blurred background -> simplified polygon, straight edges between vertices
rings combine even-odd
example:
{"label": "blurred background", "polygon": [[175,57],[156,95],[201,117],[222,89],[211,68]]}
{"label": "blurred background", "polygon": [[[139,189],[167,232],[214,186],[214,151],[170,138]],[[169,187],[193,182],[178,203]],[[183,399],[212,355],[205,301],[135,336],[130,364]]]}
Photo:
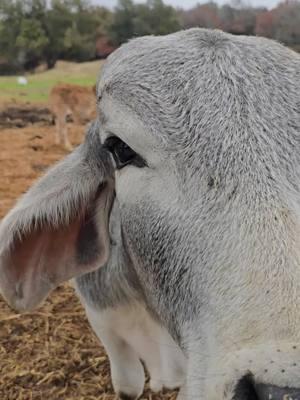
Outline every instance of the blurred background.
{"label": "blurred background", "polygon": [[[16,102],[42,104],[47,104],[52,87],[59,82],[89,86],[94,84],[103,60],[118,46],[132,38],[144,35],[162,35],[192,27],[217,28],[238,35],[259,35],[274,39],[300,52],[300,0],[286,0],[279,3],[275,0],[221,0],[208,2],[193,0],[162,0],[0,0],[0,105]],[[0,127],[7,115],[0,114]],[[11,117],[16,117],[12,110]]]}
{"label": "blurred background", "polygon": [[[129,39],[143,35],[161,35],[192,27],[218,28],[236,35],[259,35],[278,40],[296,51],[300,51],[300,1],[290,0],[278,3],[274,0],[238,0],[210,2],[199,2],[192,0],[150,0],[144,1],[122,0],[0,0],[0,219],[12,207],[18,197],[50,166],[68,153],[71,147],[80,143],[84,136],[86,122],[95,116],[95,92],[93,87],[105,58],[115,49]],[[102,347],[88,325],[83,309],[70,285],[66,284],[56,289],[42,306],[35,312],[22,315],[14,314],[0,298],[0,400],[109,400],[115,397],[111,386],[108,361]],[[175,399],[176,392],[164,391],[155,395],[146,387],[142,399]],[[60,140],[59,131],[68,136],[68,142]]]}
{"label": "blurred background", "polygon": [[135,1],[131,0],[92,0],[0,0],[0,75],[15,74],[23,71],[33,71],[38,68],[53,69],[58,60],[63,60],[81,62],[104,58],[119,45],[134,37],[151,34],[160,35],[196,26],[208,28],[217,28],[237,35],[259,35],[275,39],[295,49],[300,49],[300,1],[288,0],[277,4],[275,0],[256,0],[252,2],[245,0],[232,0],[227,3],[222,0],[215,2],[198,2],[194,0],[160,0]]}

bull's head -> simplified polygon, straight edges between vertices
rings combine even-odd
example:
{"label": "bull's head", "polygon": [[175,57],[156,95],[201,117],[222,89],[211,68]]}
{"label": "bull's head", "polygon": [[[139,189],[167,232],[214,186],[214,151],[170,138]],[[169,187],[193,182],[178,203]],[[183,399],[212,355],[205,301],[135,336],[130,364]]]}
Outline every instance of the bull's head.
{"label": "bull's head", "polygon": [[2,222],[0,234],[0,284],[3,295],[17,309],[33,309],[59,282],[101,267],[109,256],[108,220],[115,191],[119,206],[123,240],[150,308],[174,335],[180,339],[189,359],[186,399],[284,399],[283,395],[299,396],[300,362],[300,240],[299,76],[300,57],[278,44],[263,39],[235,37],[220,32],[196,29],[158,38],[148,37],[135,40],[117,50],[107,61],[97,89],[100,122],[90,127],[85,143],[34,185]]}

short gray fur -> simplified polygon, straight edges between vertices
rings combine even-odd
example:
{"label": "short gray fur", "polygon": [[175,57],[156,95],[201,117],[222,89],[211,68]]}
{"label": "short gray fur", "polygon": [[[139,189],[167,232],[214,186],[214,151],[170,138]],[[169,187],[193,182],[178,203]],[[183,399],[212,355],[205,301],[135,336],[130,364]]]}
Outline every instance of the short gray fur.
{"label": "short gray fur", "polygon": [[[161,37],[147,37],[136,39],[122,46],[108,58],[99,80],[97,92],[100,112],[105,109],[100,122],[91,126],[84,144],[31,189],[6,219],[1,231],[9,245],[12,241],[7,232],[24,232],[35,217],[44,216],[49,223],[68,218],[81,200],[87,203],[100,185],[115,179],[116,198],[110,219],[111,251],[106,265],[77,279],[77,287],[85,302],[98,310],[117,309],[121,304],[140,302],[171,335],[184,350],[188,358],[186,387],[181,391],[181,399],[232,400],[237,386],[242,379],[276,388],[298,388],[300,372],[300,58],[298,54],[273,41],[256,37],[233,36],[219,31],[193,29]],[[118,115],[124,116],[124,120],[114,124],[115,132],[122,140],[124,125],[133,127],[128,139],[137,145],[142,134],[156,144],[143,149],[147,167],[139,169],[130,165],[123,172],[114,174],[109,157],[100,142],[111,119],[118,120]],[[42,189],[51,194],[51,183],[59,188],[69,185],[70,190],[62,192],[69,197],[47,202]],[[75,182],[69,182],[68,172]]]}

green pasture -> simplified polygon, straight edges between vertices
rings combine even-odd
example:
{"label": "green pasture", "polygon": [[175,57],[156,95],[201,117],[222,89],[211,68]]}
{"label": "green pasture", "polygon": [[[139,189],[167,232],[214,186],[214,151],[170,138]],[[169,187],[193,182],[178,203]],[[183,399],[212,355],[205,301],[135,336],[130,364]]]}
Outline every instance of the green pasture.
{"label": "green pasture", "polygon": [[38,73],[25,75],[28,81],[28,85],[20,85],[17,81],[17,76],[0,76],[0,102],[10,102],[12,101],[36,103],[47,103],[51,88],[58,83],[69,83],[87,86],[91,86],[95,83],[99,73],[102,62],[98,61],[79,63],[61,62],[63,61],[57,63],[56,67],[53,69]]}

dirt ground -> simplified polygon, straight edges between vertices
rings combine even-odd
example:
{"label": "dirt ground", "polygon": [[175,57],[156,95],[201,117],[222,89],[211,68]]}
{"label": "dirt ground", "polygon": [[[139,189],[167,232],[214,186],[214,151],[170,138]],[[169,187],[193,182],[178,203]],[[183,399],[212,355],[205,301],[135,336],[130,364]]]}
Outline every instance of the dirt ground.
{"label": "dirt ground", "polygon": [[[70,286],[67,284],[56,289],[37,312],[20,315],[16,314],[0,299],[0,400],[90,400],[101,399],[109,400],[115,398],[111,385],[108,360],[102,347],[88,325],[83,309]],[[27,190],[34,180],[42,174],[47,168],[65,155],[66,151],[54,144],[54,126],[44,121],[32,123],[28,122],[25,127],[0,128],[0,219],[12,207],[18,197]],[[71,142],[75,145],[83,139],[84,127],[68,123]],[[175,399],[176,392],[166,392],[154,395],[147,388],[142,398],[152,400]]]}

